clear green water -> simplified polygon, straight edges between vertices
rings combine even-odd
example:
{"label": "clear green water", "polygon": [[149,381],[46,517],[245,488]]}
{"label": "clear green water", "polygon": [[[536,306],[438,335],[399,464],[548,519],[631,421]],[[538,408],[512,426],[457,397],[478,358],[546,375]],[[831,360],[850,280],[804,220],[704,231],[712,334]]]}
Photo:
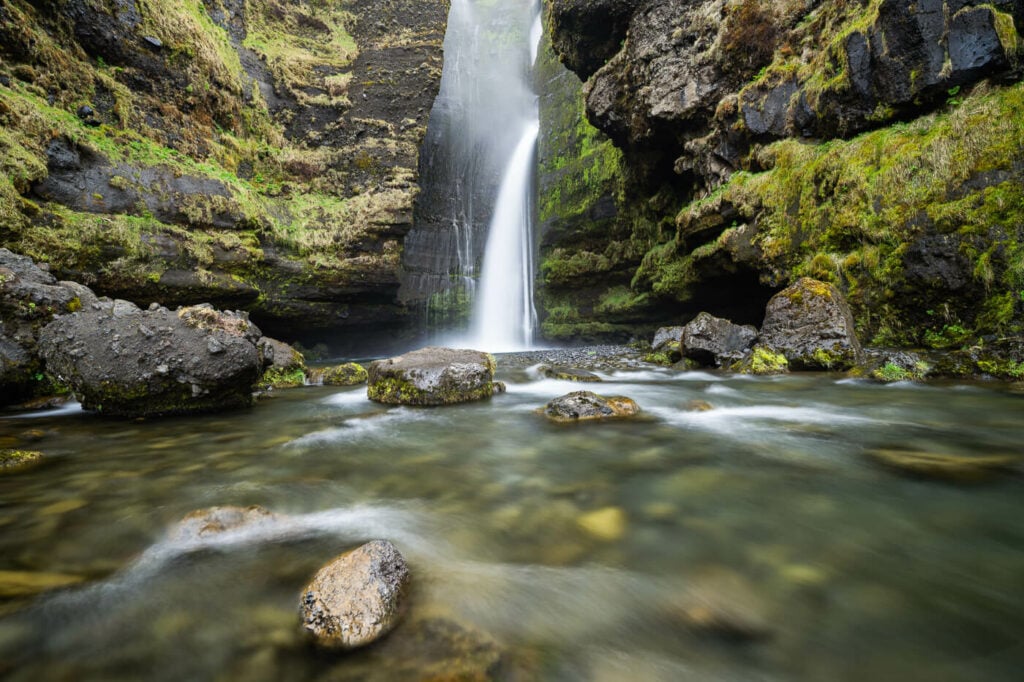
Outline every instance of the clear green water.
{"label": "clear green water", "polygon": [[[390,538],[408,558],[416,580],[410,614],[435,613],[483,631],[518,655],[515,680],[1019,680],[1024,669],[1024,482],[1019,475],[968,487],[901,478],[864,458],[865,449],[893,445],[966,455],[1024,453],[1024,396],[998,386],[889,386],[844,382],[824,375],[763,379],[651,371],[608,374],[599,392],[630,395],[644,408],[647,420],[556,428],[532,411],[551,398],[581,387],[513,370],[503,372],[510,391],[487,402],[440,409],[387,408],[367,402],[364,389],[293,389],[242,413],[141,423],[110,421],[76,412],[0,420],[0,439],[35,430],[48,460],[36,469],[0,476],[0,570],[64,572],[88,578],[82,587],[42,596],[0,619],[0,677],[12,680],[317,680],[335,677],[362,659],[315,656],[297,634],[298,592],[320,565],[363,539]],[[263,506],[288,518],[258,533],[227,533],[196,551],[166,540],[170,526],[193,509],[225,504]],[[679,613],[695,603],[746,615],[770,633],[753,642],[723,640],[695,630]],[[382,665],[354,679],[410,680]],[[588,529],[596,510],[625,522]],[[686,411],[694,399],[711,403],[711,411]]]}

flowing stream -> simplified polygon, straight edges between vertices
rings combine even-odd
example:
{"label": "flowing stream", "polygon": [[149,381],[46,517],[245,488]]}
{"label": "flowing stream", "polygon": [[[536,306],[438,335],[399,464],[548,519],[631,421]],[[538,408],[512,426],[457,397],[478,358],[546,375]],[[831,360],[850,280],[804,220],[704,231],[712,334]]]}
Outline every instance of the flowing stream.
{"label": "flowing stream", "polygon": [[[817,375],[762,378],[644,369],[603,370],[600,393],[630,395],[643,407],[644,419],[566,427],[549,424],[535,409],[580,385],[544,378],[513,356],[501,356],[498,371],[509,392],[478,403],[442,408],[387,407],[367,401],[365,387],[293,389],[238,413],[143,422],[112,421],[70,409],[0,419],[0,442],[23,442],[47,455],[39,467],[0,476],[0,679],[22,682],[57,680],[411,680],[439,674],[435,663],[453,655],[451,644],[427,637],[395,656],[384,646],[342,656],[318,655],[298,635],[298,593],[320,565],[361,541],[388,537],[408,557],[415,580],[408,619],[387,640],[401,643],[422,616],[437,617],[490,637],[507,655],[493,679],[606,681],[746,680],[799,681],[923,680],[1008,682],[1018,680],[1024,661],[1024,485],[1019,475],[965,487],[901,477],[864,457],[869,449],[897,446],[965,455],[1022,452],[1024,396],[1000,385],[876,385]],[[259,504],[282,516],[276,523],[187,542],[174,540],[169,531],[188,511],[211,506]],[[13,573],[74,575],[83,582],[64,590],[22,599],[9,586]]]}

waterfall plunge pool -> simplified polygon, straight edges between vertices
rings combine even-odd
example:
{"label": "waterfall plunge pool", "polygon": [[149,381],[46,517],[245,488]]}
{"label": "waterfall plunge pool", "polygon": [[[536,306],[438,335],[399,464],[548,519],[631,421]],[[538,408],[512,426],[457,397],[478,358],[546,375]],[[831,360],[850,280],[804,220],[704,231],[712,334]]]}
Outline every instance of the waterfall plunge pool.
{"label": "waterfall plunge pool", "polygon": [[[864,458],[870,448],[897,446],[968,455],[1021,452],[1023,396],[998,385],[877,385],[815,375],[762,378],[651,369],[603,372],[604,384],[582,385],[546,379],[502,359],[498,370],[509,391],[484,402],[444,408],[390,408],[366,401],[364,388],[287,390],[245,412],[144,422],[112,421],[75,411],[0,419],[0,438],[33,438],[47,459],[35,469],[0,476],[0,577],[11,571],[70,574],[84,579],[79,585],[26,600],[0,600],[0,677],[10,680],[434,680],[438,670],[368,651],[340,656],[316,655],[298,635],[298,594],[317,568],[350,546],[378,537],[391,539],[408,559],[415,579],[408,620],[387,638],[398,638],[415,618],[430,613],[487,634],[509,654],[503,666],[489,668],[495,680],[1018,680],[1024,659],[1024,483],[1018,475],[967,487],[902,478]],[[285,516],[280,523],[259,534],[227,534],[198,549],[177,546],[166,534],[173,523],[195,508],[253,503]],[[583,388],[631,396],[643,407],[645,419],[568,427],[549,424],[533,411],[552,397]]]}

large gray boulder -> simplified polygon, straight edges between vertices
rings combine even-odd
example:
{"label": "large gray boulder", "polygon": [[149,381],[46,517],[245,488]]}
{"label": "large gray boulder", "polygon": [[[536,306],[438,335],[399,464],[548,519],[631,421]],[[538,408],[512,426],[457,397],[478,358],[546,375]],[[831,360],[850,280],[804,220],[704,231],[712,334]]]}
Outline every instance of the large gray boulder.
{"label": "large gray boulder", "polygon": [[72,387],[85,408],[116,416],[142,417],[203,412],[250,405],[261,365],[256,345],[261,333],[243,312],[220,312],[205,304],[172,311],[155,305],[144,311],[130,302],[103,300],[75,313],[55,320],[41,331],[39,347],[48,371]]}
{"label": "large gray boulder", "polygon": [[46,388],[37,349],[39,331],[56,317],[75,311],[97,299],[87,287],[67,282],[58,282],[48,271],[34,263],[31,259],[0,247],[0,406],[16,403],[29,398]]}
{"label": "large gray boulder", "polygon": [[496,365],[494,358],[488,354],[473,350],[460,350],[437,347],[428,347],[399,356],[372,362],[368,368],[368,397],[374,401],[389,404],[418,405],[446,405],[482,399],[492,396],[495,389],[493,378]]}
{"label": "large gray boulder", "polygon": [[708,313],[702,312],[682,328],[680,347],[681,354],[704,365],[724,366],[744,357],[759,337],[756,328],[749,325],[737,325],[728,320],[712,316]]}
{"label": "large gray boulder", "polygon": [[319,571],[302,592],[300,607],[302,626],[318,645],[331,649],[352,649],[372,643],[385,635],[395,626],[402,615],[411,574],[405,560],[393,544],[385,540],[375,540],[337,557]]}
{"label": "large gray boulder", "polygon": [[852,314],[844,295],[834,285],[804,277],[772,298],[768,304],[759,344],[784,355],[793,369],[846,369],[858,363],[862,352],[856,335]]}
{"label": "large gray boulder", "polygon": [[640,412],[639,406],[630,398],[623,396],[604,396],[588,391],[578,391],[554,399],[547,404],[541,411],[549,420],[562,423],[569,423],[583,421],[601,420],[634,416]]}

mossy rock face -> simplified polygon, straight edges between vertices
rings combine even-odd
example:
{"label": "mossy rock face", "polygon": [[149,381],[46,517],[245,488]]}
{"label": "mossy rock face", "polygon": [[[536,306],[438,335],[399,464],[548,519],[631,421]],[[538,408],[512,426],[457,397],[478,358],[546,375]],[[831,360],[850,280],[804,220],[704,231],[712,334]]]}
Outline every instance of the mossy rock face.
{"label": "mossy rock face", "polygon": [[539,369],[540,373],[547,378],[568,381],[572,381],[584,383],[592,383],[601,382],[602,380],[598,375],[582,370],[571,368],[542,365]]}
{"label": "mossy rock face", "polygon": [[493,378],[496,365],[494,358],[488,354],[473,350],[460,350],[437,347],[428,347],[396,357],[372,362],[368,368],[368,397],[373,401],[390,404],[434,406],[453,404],[489,398],[494,392]]}
{"label": "mossy rock face", "polygon": [[950,454],[894,449],[869,449],[865,454],[870,459],[901,474],[916,478],[931,479],[954,483],[974,483],[986,481],[996,476],[1021,472],[1022,457],[1013,455],[961,456]]}
{"label": "mossy rock face", "polygon": [[551,421],[562,423],[570,423],[631,417],[639,415],[640,409],[636,402],[626,396],[603,396],[587,391],[577,391],[555,399],[549,402],[540,412]]}
{"label": "mossy rock face", "polygon": [[11,472],[26,469],[39,464],[43,458],[43,453],[37,451],[21,450],[0,450],[0,473]]}
{"label": "mossy rock face", "polygon": [[352,386],[367,383],[368,372],[363,366],[357,363],[351,362],[339,365],[313,370],[310,378],[326,386]]}
{"label": "mossy rock face", "polygon": [[785,355],[793,369],[845,369],[854,365],[860,360],[862,351],[856,335],[852,314],[844,296],[834,285],[804,277],[772,298],[768,305],[759,343],[767,348]]}

